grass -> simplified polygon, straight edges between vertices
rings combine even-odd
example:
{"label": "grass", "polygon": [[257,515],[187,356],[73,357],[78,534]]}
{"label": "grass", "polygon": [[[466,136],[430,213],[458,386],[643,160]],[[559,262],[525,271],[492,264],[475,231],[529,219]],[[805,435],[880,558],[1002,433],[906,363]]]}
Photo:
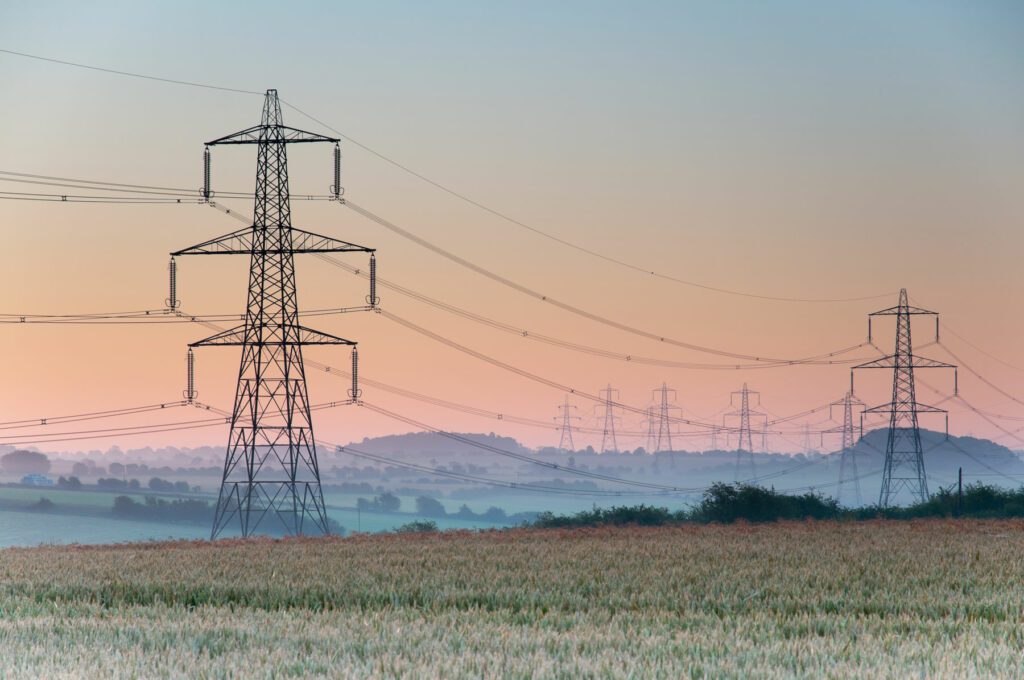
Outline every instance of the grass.
{"label": "grass", "polygon": [[0,556],[0,677],[108,676],[277,677],[327,676],[492,677],[1020,677],[1024,672],[1024,523],[1017,521],[926,521],[627,528],[360,536],[349,538],[170,543],[97,547],[7,549]]}

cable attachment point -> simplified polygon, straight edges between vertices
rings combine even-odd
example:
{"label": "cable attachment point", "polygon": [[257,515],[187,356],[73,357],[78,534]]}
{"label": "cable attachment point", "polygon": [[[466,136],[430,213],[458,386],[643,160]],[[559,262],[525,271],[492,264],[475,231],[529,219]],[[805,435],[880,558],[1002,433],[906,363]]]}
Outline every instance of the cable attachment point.
{"label": "cable attachment point", "polygon": [[380,300],[376,293],[376,262],[375,253],[371,253],[369,268],[369,282],[370,286],[369,290],[369,294],[366,298],[366,301],[372,309],[376,309],[379,304]]}
{"label": "cable attachment point", "polygon": [[204,178],[203,187],[201,190],[202,201],[208,203],[212,195],[211,188],[211,158],[209,146],[205,146],[204,149],[203,162],[204,172],[203,176]]}
{"label": "cable attachment point", "polygon": [[330,192],[335,200],[340,200],[344,193],[344,190],[341,185],[341,153],[339,144],[335,143],[333,154],[334,165],[333,172],[334,183],[330,188]]}
{"label": "cable attachment point", "polygon": [[183,394],[188,404],[194,404],[198,394],[195,388],[195,363],[193,350],[190,346],[187,353],[187,387]]}
{"label": "cable attachment point", "polygon": [[352,350],[352,369],[351,367],[352,384],[351,389],[348,391],[348,395],[353,402],[357,402],[363,394],[359,387],[358,376],[358,348],[354,346]]}
{"label": "cable attachment point", "polygon": [[180,302],[177,297],[177,284],[176,261],[174,257],[171,257],[168,268],[169,276],[169,296],[165,301],[166,308],[170,310],[175,310],[179,308]]}

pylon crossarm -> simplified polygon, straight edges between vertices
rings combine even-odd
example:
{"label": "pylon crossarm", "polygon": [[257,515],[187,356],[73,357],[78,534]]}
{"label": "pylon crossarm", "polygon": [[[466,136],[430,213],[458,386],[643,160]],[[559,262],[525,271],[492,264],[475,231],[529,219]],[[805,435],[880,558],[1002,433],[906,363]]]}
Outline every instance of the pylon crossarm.
{"label": "pylon crossarm", "polygon": [[[903,369],[904,365],[897,366],[895,355],[890,355],[862,364],[851,367],[854,369],[893,369],[899,367]],[[916,368],[957,368],[955,365],[911,354],[909,366]]]}
{"label": "pylon crossarm", "polygon": [[297,253],[351,252],[359,252],[374,253],[376,249],[367,247],[305,231],[292,228],[293,245],[292,252]]}
{"label": "pylon crossarm", "polygon": [[252,235],[253,227],[250,226],[178,251],[171,253],[172,257],[187,255],[216,254],[234,254],[251,253],[253,240]]}
{"label": "pylon crossarm", "polygon": [[357,342],[294,324],[289,327],[283,326],[276,327],[283,330],[278,337],[260,342],[252,339],[246,340],[245,326],[239,326],[190,344],[189,347],[220,346],[241,346],[245,345],[262,346],[309,345],[337,345],[356,346]]}
{"label": "pylon crossarm", "polygon": [[[292,243],[291,248],[261,249],[256,252],[260,254],[286,254],[345,252],[363,252],[374,253],[375,249],[298,229],[290,228]],[[255,227],[248,227],[173,253],[172,256],[197,255],[209,255],[254,254]]]}
{"label": "pylon crossarm", "polygon": [[[296,143],[323,142],[338,143],[339,139],[282,125],[258,125],[206,142],[207,146],[230,144],[257,144],[261,142],[275,142]],[[264,134],[265,129],[270,134]]]}
{"label": "pylon crossarm", "polygon": [[[895,409],[895,412],[904,412],[912,409],[919,413],[948,413],[947,410],[925,404],[917,403],[912,404],[901,404],[899,409]],[[893,406],[890,402],[882,405],[863,410],[864,414],[890,414],[894,412]]]}
{"label": "pylon crossarm", "polygon": [[[902,313],[910,315],[937,315],[939,313],[911,306],[906,306]],[[868,316],[899,315],[901,313],[899,305],[898,306],[871,313]]]}

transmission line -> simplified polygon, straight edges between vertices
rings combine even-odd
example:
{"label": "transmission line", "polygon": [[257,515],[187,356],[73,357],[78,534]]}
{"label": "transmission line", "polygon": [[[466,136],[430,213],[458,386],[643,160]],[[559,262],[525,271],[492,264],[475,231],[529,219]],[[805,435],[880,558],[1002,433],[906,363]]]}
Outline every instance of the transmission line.
{"label": "transmission line", "polygon": [[531,483],[509,482],[482,476],[463,473],[458,473],[396,460],[358,450],[350,446],[336,446],[337,452],[389,465],[393,465],[406,468],[433,475],[464,481],[480,483],[496,487],[560,495],[592,497],[654,496],[667,495],[663,492],[635,492],[608,490],[589,490],[552,487]]}
{"label": "transmission line", "polygon": [[[792,366],[795,362],[804,365],[844,365],[864,360],[859,358],[845,359],[823,359],[811,357],[794,362],[717,364],[700,362],[684,362],[644,356],[599,348],[561,339],[532,331],[493,319],[423,294],[378,276],[376,280],[379,285],[416,301],[466,319],[515,336],[577,352],[623,362],[664,367],[699,370],[720,370],[763,369]],[[324,261],[362,278],[369,278],[369,273],[362,269],[328,256],[317,256]],[[831,352],[827,356],[835,357],[869,345],[865,342]]]}
{"label": "transmission line", "polygon": [[599,252],[559,237],[525,223],[454,190],[432,179],[361,143],[290,103],[283,102],[290,108],[314,122],[333,132],[346,140],[399,169],[444,192],[507,222],[550,240],[588,255],[633,271],[649,276],[678,284],[723,294],[770,301],[809,303],[835,303],[864,301],[887,297],[889,293],[868,296],[844,298],[801,298],[766,295],[734,290],[702,284],[655,271]]}
{"label": "transmission line", "polygon": [[[282,100],[282,103],[308,119],[333,132],[343,139],[408,174],[462,201],[518,227],[588,255],[630,270],[673,283],[723,294],[770,301],[812,303],[831,303],[865,301],[885,297],[890,293],[867,296],[840,298],[804,298],[773,296],[734,290],[702,284],[655,271],[599,252],[549,233],[510,216],[424,175],[340,131],[289,102]],[[0,49],[2,53],[50,63],[126,77],[220,91],[252,95],[261,95],[257,91],[168,78],[115,69],[101,67],[6,49]]]}
{"label": "transmission line", "polygon": [[175,402],[103,411],[90,412],[60,416],[46,417],[0,422],[0,430],[10,430],[57,425],[75,422],[79,422],[112,418],[134,415],[162,410],[167,410],[188,405],[185,401]]}
{"label": "transmission line", "polygon": [[[626,479],[552,463],[475,441],[467,437],[439,429],[412,418],[375,406],[364,401],[359,405],[385,416],[482,450],[516,459],[550,469],[555,469],[577,475],[625,485],[651,488],[672,493],[687,493],[700,492],[711,487],[679,487]],[[763,479],[778,477],[806,467],[819,461],[805,461],[789,469],[785,469],[763,476]],[[749,483],[755,480],[744,480],[739,483]]]}
{"label": "transmission line", "polygon": [[[805,360],[773,358],[739,353],[704,346],[647,331],[586,310],[535,290],[474,263],[443,248],[347,200],[339,202],[360,215],[442,257],[519,293],[573,314],[627,333],[694,351],[737,359],[774,364],[798,364]],[[831,353],[812,358],[826,358],[835,354]]]}

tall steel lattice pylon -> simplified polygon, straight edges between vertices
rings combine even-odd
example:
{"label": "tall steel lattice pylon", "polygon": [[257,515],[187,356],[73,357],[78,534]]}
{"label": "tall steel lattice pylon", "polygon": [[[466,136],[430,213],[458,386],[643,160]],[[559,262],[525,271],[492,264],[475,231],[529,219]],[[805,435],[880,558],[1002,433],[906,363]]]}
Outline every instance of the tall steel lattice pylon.
{"label": "tall steel lattice pylon", "polygon": [[247,305],[244,324],[194,343],[189,346],[241,346],[242,353],[222,480],[210,539],[214,539],[236,521],[243,537],[251,535],[259,529],[304,534],[307,520],[320,532],[329,533],[322,492],[302,354],[303,345],[356,345],[351,341],[299,325],[294,260],[295,253],[374,252],[372,249],[292,228],[286,149],[288,144],[323,142],[336,144],[340,140],[284,126],[277,90],[267,90],[260,124],[206,143],[203,198],[209,200],[209,148],[218,145],[255,144],[258,152],[253,225],[177,252],[171,256],[233,254],[251,256]]}
{"label": "tall steel lattice pylon", "polygon": [[[939,338],[939,318],[937,313],[909,305],[906,289],[901,289],[898,305],[869,315],[868,339],[871,343],[871,319],[877,316],[896,316],[896,335],[894,354],[853,367],[855,369],[891,369],[893,373],[892,399],[890,403],[864,410],[865,414],[886,414],[890,416],[879,504],[882,508],[891,506],[902,490],[906,490],[914,501],[926,501],[929,496],[919,424],[919,413],[938,413],[947,414],[945,410],[916,402],[914,370],[920,368],[948,368],[957,369],[954,365],[918,356],[913,353],[911,331],[911,318],[916,315],[935,315],[936,342]],[[946,426],[948,434],[948,414]]]}
{"label": "tall steel lattice pylon", "polygon": [[[863,505],[856,456],[856,445],[858,436],[855,431],[854,418],[854,410],[859,406],[862,410],[865,404],[854,395],[852,391],[848,391],[843,399],[830,403],[830,418],[834,407],[843,407],[843,421],[842,426],[825,430],[821,434],[823,439],[825,434],[833,433],[841,435],[840,466],[836,498],[839,503],[852,500],[857,508]],[[853,499],[849,499],[851,486]]]}
{"label": "tall steel lattice pylon", "polygon": [[563,453],[571,453],[575,451],[573,439],[573,434],[572,421],[581,419],[579,416],[573,415],[577,407],[570,404],[567,394],[563,404],[557,407],[562,414],[555,419],[560,422],[559,428],[561,432],[559,446],[559,450]]}
{"label": "tall steel lattice pylon", "polygon": [[[652,391],[656,397],[657,421],[657,431],[655,453],[673,451],[672,438],[671,415],[672,411],[678,411],[679,407],[673,406],[671,402],[676,397],[676,390],[667,387],[665,382],[661,387]],[[668,397],[670,392],[672,396],[672,400]]]}
{"label": "tall steel lattice pylon", "polygon": [[[613,410],[616,408],[616,401],[620,393],[619,390],[613,389],[610,384],[607,387],[600,390],[600,394],[604,399],[604,419],[602,435],[601,453],[617,453],[618,449],[615,426],[615,422],[618,417]],[[610,441],[611,446],[608,445]]]}
{"label": "tall steel lattice pylon", "polygon": [[[750,396],[755,395],[760,405],[760,393],[749,389],[745,382],[741,390],[732,392],[730,396],[730,405],[735,406],[735,400],[738,394],[740,401],[739,409],[723,415],[723,427],[727,418],[739,418],[739,425],[737,430],[738,436],[734,481],[751,481],[756,480],[756,470],[751,422],[752,418],[765,417],[765,428],[762,434],[762,445],[766,445],[767,425],[767,418],[766,414],[751,410]],[[749,472],[749,476],[745,479],[741,476],[745,467]]]}
{"label": "tall steel lattice pylon", "polygon": [[646,412],[647,434],[646,453],[653,454],[657,452],[657,419],[655,414],[656,410],[656,406],[648,406],[645,411]]}

